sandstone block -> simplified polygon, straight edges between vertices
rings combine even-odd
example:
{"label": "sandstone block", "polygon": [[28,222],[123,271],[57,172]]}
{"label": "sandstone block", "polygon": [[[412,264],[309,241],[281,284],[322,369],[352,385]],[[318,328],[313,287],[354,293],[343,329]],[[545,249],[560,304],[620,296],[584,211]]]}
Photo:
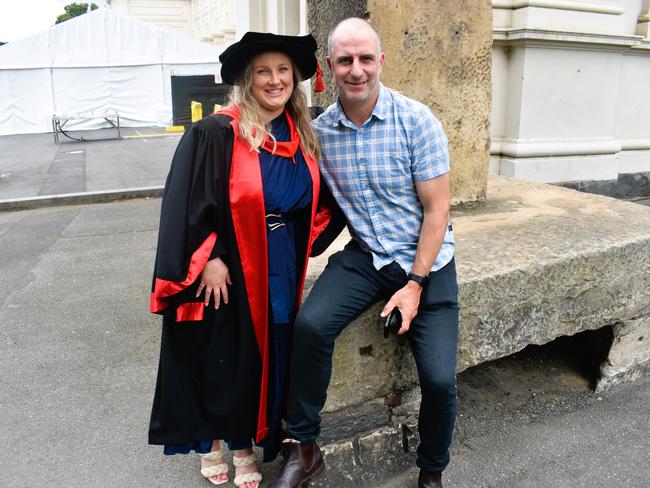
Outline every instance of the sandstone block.
{"label": "sandstone block", "polygon": [[[561,336],[632,321],[647,316],[650,302],[650,208],[635,204],[549,185],[492,177],[489,189],[491,197],[484,208],[455,210],[453,217],[457,246],[457,263],[460,295],[460,329],[457,371],[514,353],[531,344],[544,344]],[[382,338],[379,304],[371,308],[344,331],[337,341],[334,358],[334,369],[326,410],[330,412],[363,404],[373,399],[381,399],[417,387],[417,375],[408,343],[404,338]],[[327,254],[311,263],[308,282],[312,283],[326,264]],[[343,247],[349,236],[341,236],[328,255]],[[649,351],[648,333],[637,345],[641,351]],[[410,421],[408,410],[400,413],[405,421]],[[616,355],[620,346],[615,345],[612,355]],[[613,360],[613,364],[622,365],[621,359]],[[645,358],[640,351],[636,357]]]}
{"label": "sandstone block", "polygon": [[614,339],[607,359],[601,366],[601,377],[597,385],[597,391],[603,391],[621,382],[632,381],[638,378],[650,369],[650,332],[650,315],[637,319],[619,323],[613,325]]}

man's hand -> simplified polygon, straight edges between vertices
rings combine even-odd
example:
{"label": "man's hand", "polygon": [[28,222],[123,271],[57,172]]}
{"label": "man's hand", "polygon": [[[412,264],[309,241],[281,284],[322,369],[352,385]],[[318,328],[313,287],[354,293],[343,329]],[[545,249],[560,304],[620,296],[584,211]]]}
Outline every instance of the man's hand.
{"label": "man's hand", "polygon": [[387,303],[381,313],[381,317],[384,318],[396,307],[400,310],[402,317],[402,325],[398,333],[401,334],[408,332],[411,323],[417,314],[422,290],[422,287],[414,281],[408,281],[406,285],[394,294]]}
{"label": "man's hand", "polygon": [[198,298],[205,288],[205,295],[204,300],[205,306],[209,305],[211,294],[214,298],[214,308],[218,309],[223,298],[223,303],[228,304],[228,291],[227,286],[232,284],[230,279],[228,267],[221,259],[217,257],[207,262],[205,267],[201,275],[201,281],[196,294]]}

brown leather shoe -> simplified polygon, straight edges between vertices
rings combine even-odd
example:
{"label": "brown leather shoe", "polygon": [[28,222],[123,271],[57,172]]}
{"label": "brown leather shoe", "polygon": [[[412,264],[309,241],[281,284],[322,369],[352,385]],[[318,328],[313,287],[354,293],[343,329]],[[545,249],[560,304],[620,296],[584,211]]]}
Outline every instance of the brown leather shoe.
{"label": "brown leather shoe", "polygon": [[315,442],[314,443],[302,444],[293,442],[283,445],[283,453],[284,459],[280,469],[276,477],[269,483],[268,488],[301,488],[317,478],[324,472],[326,467],[321,451]]}
{"label": "brown leather shoe", "polygon": [[443,488],[440,472],[436,473],[432,473],[421,469],[419,474],[418,483],[418,488]]}

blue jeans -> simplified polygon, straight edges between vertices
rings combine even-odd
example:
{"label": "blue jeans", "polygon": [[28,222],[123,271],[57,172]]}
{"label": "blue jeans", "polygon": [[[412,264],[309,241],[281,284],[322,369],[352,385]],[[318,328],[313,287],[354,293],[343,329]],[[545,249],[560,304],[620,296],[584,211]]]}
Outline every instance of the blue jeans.
{"label": "blue jeans", "polygon": [[[378,271],[373,267],[371,255],[352,241],[341,251],[331,256],[328,263],[299,312],[294,325],[294,339],[290,370],[290,389],[287,422],[287,430],[292,437],[303,443],[315,441],[320,433],[320,412],[324,405],[331,376],[334,342],[343,329],[374,303],[388,298],[407,283],[406,273],[394,262]],[[458,327],[458,310],[455,262],[453,260],[442,269],[430,275],[430,280],[422,293],[418,314],[412,323],[407,336],[416,362],[422,396],[418,426],[420,437],[417,465],[428,472],[440,472],[449,464],[449,447],[451,443],[456,414],[456,362]]]}

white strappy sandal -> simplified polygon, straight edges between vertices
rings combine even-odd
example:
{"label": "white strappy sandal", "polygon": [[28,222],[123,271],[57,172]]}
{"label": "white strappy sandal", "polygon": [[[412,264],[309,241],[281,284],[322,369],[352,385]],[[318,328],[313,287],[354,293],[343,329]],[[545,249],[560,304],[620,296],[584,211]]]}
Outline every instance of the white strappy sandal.
{"label": "white strappy sandal", "polygon": [[[246,483],[251,483],[258,482],[258,486],[262,479],[262,475],[257,471],[241,474],[236,476],[234,480],[234,484],[238,487]],[[255,453],[251,453],[251,454],[241,458],[233,456],[233,463],[235,467],[242,467],[249,466],[253,464],[256,464],[258,459]]]}
{"label": "white strappy sandal", "polygon": [[228,478],[221,480],[213,480],[212,477],[226,473],[227,475],[229,468],[224,459],[225,455],[220,442],[220,446],[218,450],[201,455],[201,458],[210,461],[215,461],[222,460],[223,462],[212,466],[201,468],[201,475],[207,479],[214,485],[221,485],[229,482]]}

